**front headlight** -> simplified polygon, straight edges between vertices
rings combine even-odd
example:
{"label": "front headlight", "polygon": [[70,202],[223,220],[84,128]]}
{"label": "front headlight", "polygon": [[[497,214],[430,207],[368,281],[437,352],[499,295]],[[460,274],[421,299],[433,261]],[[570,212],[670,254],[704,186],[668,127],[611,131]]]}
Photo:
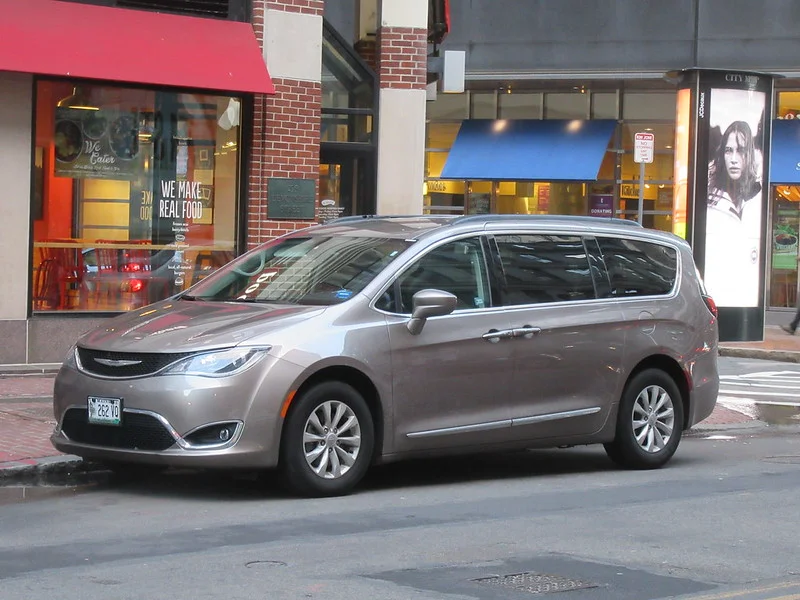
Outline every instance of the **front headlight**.
{"label": "front headlight", "polygon": [[74,344],[69,350],[66,355],[63,361],[63,366],[69,367],[77,370],[79,366],[78,362],[77,349],[77,345]]}
{"label": "front headlight", "polygon": [[259,347],[261,348],[234,348],[215,351],[194,355],[179,361],[166,369],[162,374],[169,375],[186,375],[212,377],[223,377],[232,375],[242,372],[257,362],[268,352],[269,348]]}

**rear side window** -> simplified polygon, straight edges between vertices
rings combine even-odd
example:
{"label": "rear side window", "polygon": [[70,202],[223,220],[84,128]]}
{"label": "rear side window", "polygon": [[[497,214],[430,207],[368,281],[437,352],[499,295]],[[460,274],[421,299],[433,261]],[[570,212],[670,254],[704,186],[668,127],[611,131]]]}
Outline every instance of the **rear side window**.
{"label": "rear side window", "polygon": [[670,293],[674,286],[677,275],[677,252],[674,248],[644,241],[615,238],[597,238],[610,280],[610,297],[622,297],[664,295]]}
{"label": "rear side window", "polygon": [[579,236],[529,235],[499,235],[495,237],[502,265],[503,275],[503,305],[517,305],[595,299],[595,292],[586,251],[582,240]]}

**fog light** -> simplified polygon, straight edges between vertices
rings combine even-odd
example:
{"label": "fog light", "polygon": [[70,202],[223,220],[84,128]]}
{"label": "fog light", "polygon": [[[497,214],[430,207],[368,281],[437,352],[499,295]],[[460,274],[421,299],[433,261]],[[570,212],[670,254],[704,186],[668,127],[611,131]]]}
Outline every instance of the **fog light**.
{"label": "fog light", "polygon": [[236,422],[224,422],[202,427],[188,434],[184,439],[194,448],[210,447],[222,445],[232,441],[236,435],[240,423]]}

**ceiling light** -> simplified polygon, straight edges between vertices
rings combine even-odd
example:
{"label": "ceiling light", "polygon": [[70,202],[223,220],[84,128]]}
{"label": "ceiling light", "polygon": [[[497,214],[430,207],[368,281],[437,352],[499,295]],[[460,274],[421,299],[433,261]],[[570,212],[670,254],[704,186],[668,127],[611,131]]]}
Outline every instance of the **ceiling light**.
{"label": "ceiling light", "polygon": [[92,105],[87,95],[77,86],[73,88],[73,92],[71,95],[64,98],[57,103],[57,107],[62,108],[68,108],[82,110],[99,110],[99,107]]}

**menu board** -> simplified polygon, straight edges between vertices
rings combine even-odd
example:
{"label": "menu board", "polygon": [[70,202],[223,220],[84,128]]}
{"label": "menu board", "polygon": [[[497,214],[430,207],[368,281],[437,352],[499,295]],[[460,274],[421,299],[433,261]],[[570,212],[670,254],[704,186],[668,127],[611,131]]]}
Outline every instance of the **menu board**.
{"label": "menu board", "polygon": [[136,159],[139,153],[139,124],[137,114],[112,110],[91,110],[60,107],[56,109],[54,134],[55,156],[55,175],[60,177],[114,179],[129,180],[136,170]]}

